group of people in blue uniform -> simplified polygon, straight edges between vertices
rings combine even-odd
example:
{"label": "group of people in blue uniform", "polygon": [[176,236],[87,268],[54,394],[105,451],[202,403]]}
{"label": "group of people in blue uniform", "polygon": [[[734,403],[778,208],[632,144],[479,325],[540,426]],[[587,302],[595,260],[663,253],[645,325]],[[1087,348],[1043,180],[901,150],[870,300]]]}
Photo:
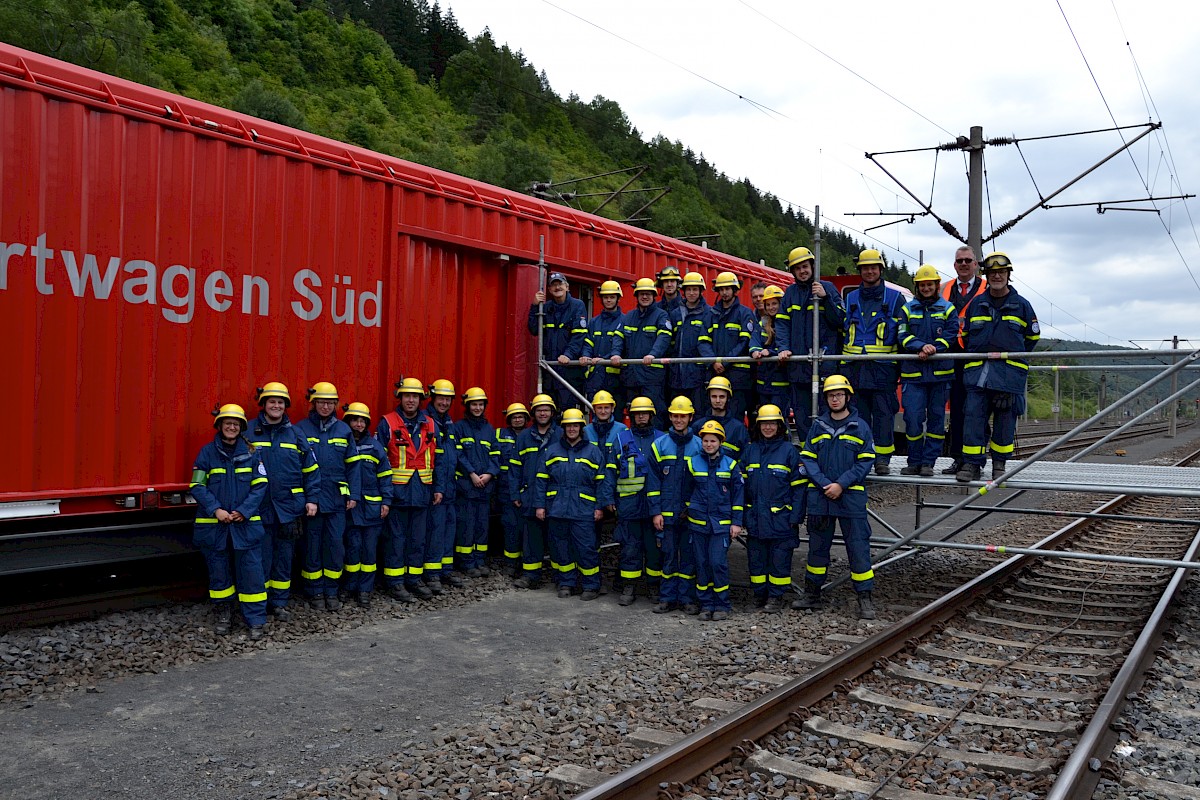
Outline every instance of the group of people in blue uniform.
{"label": "group of people in blue uniform", "polygon": [[[955,257],[960,280],[943,292],[936,269],[924,264],[915,275],[916,295],[910,302],[882,281],[882,255],[866,249],[857,260],[863,284],[842,298],[832,283],[814,277],[815,257],[801,246],[788,255],[793,285],[761,287],[760,315],[740,304],[736,275],[718,274],[713,305],[705,303],[703,277],[671,269],[634,283],[636,308],[620,313],[621,286],[612,280],[599,287],[603,310],[590,321],[562,275],[554,272],[529,311],[530,333],[542,326],[544,359],[556,365],[550,392],[506,407],[504,427],[494,428],[486,417],[488,394],[477,386],[461,394],[461,418],[450,418],[456,392],[451,381],[404,378],[395,385],[396,408],[376,421],[364,403],[348,403],[337,415],[338,391],[326,381],[307,390],[308,417],[292,424],[288,387],[276,381],[257,389],[258,417],[231,403],[214,410],[216,435],[197,455],[190,486],[198,507],[194,540],[206,559],[218,633],[229,632],[236,599],[254,639],[262,637],[268,614],[286,622],[296,554],[305,596],[312,608],[335,611],[350,599],[366,607],[378,585],[400,603],[429,598],[488,573],[488,522],[494,501],[503,531],[503,567],[518,588],[537,588],[550,575],[560,596],[594,600],[601,592],[598,525],[613,517],[620,562],[613,585],[622,606],[634,603],[641,585],[659,614],[677,610],[716,621],[730,614],[728,552],[734,541],[744,543],[755,602],[765,613],[782,611],[800,526],[807,519],[809,550],[799,609],[819,608],[835,523],[840,519],[861,618],[874,619],[865,476],[888,473],[899,380],[909,452],[905,475],[928,476],[944,444],[946,400],[955,414],[955,380],[963,383],[962,448],[952,467],[959,480],[977,480],[989,445],[998,475],[1011,448],[1027,367],[1019,356],[1037,342],[1038,322],[1028,302],[1007,283],[1012,264],[1003,252],[983,260],[986,287],[964,279],[963,249]],[[811,362],[796,358],[812,351],[873,358],[821,361],[822,386],[817,416],[809,416]],[[955,350],[989,355],[964,363],[930,357]],[[591,420],[577,407],[578,393],[591,398]],[[899,351],[918,355],[900,362],[879,358]],[[788,417],[795,420],[798,448],[789,434]]]}

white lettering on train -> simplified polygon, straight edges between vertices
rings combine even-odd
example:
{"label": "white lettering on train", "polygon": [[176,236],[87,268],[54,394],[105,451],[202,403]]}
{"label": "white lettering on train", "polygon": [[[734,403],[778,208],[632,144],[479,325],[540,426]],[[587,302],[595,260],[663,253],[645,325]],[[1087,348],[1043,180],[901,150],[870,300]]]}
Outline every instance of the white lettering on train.
{"label": "white lettering on train", "polygon": [[[197,280],[203,307],[215,313],[225,313],[236,307],[245,315],[269,316],[271,312],[271,285],[264,276],[241,275],[240,292],[235,290],[237,279],[224,269],[205,271],[177,263],[162,270],[153,262],[137,258],[122,262],[122,258],[48,247],[46,233],[41,233],[33,244],[0,242],[0,291],[10,290],[10,276],[14,281],[32,264],[35,289],[44,296],[54,295],[57,285],[66,285],[75,297],[109,301],[119,283],[119,299],[131,305],[147,304],[157,306],[166,321],[181,324],[191,323],[197,309]],[[382,327],[383,281],[377,280],[373,292],[351,289],[352,276],[334,274],[327,303],[317,291],[322,287],[321,276],[308,267],[295,272],[291,285],[299,299],[290,302],[291,311],[302,321],[318,321],[328,307],[330,320],[335,324]]]}

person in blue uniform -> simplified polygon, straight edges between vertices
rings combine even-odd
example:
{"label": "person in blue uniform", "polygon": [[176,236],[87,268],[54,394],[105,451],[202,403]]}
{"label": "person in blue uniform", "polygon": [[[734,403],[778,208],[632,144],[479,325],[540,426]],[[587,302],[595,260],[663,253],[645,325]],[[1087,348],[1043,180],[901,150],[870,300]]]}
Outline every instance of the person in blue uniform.
{"label": "person in blue uniform", "polygon": [[260,549],[264,532],[259,511],[268,491],[267,471],[261,459],[245,437],[247,422],[243,409],[238,404],[227,404],[214,411],[216,435],[212,441],[204,446],[195,459],[189,490],[197,505],[193,541],[204,557],[208,571],[210,599],[214,605],[216,634],[226,635],[230,632],[235,591],[252,640],[263,637],[267,611],[267,596]]}
{"label": "person in blue uniform", "polygon": [[[901,292],[885,285],[882,274],[884,262],[880,250],[866,249],[859,254],[857,264],[862,282],[859,287],[847,293],[844,299],[846,331],[842,354],[865,355],[879,355],[897,352],[899,321],[904,302]],[[899,407],[897,396],[898,368],[895,360],[843,361],[842,372],[855,388],[855,405],[858,413],[871,428],[876,452],[875,474],[889,475],[891,456],[895,453],[893,427]]]}
{"label": "person in blue uniform", "polygon": [[656,305],[661,308],[670,315],[679,308],[684,300],[680,292],[681,282],[681,274],[679,268],[674,265],[668,265],[655,275],[655,282],[662,294]]}
{"label": "person in blue uniform", "polygon": [[[539,307],[543,310],[542,325],[542,358],[548,362],[560,362],[553,370],[578,391],[584,390],[583,368],[564,363],[571,359],[567,352],[579,353],[588,327],[587,313],[583,301],[569,295],[569,282],[561,272],[551,272],[548,278],[546,291],[536,292],[528,314],[527,324],[530,335],[538,335]],[[562,383],[546,372],[543,382],[562,408],[578,406],[578,400]]]}
{"label": "person in blue uniform", "polygon": [[858,602],[860,619],[875,619],[872,595],[874,575],[871,564],[870,539],[871,533],[867,511],[867,492],[863,482],[876,460],[870,428],[851,406],[850,399],[854,391],[846,377],[835,374],[824,380],[823,391],[828,409],[813,422],[800,455],[810,485],[807,491],[807,509],[809,545],[803,596],[792,604],[794,609],[817,609],[821,603],[821,589],[828,569],[835,522],[840,525],[847,552],[853,585]]}
{"label": "person in blue uniform", "polygon": [[[798,431],[802,436],[812,423],[811,364],[806,358],[813,350],[814,315],[818,324],[816,350],[822,355],[836,355],[840,353],[844,314],[840,296],[835,286],[815,275],[815,256],[805,247],[795,247],[788,254],[787,265],[796,281],[785,289],[780,310],[776,317],[776,339],[780,358],[787,362],[793,354],[798,358],[785,365],[791,389],[791,405]],[[833,360],[822,360],[819,367],[819,374],[823,379],[835,373],[837,362]],[[818,400],[818,413],[824,410],[823,394]]]}
{"label": "person in blue uniform", "polygon": [[637,306],[623,316],[615,337],[610,359],[612,366],[621,367],[623,361],[627,362],[621,371],[621,382],[627,397],[642,396],[650,398],[657,408],[664,404],[665,366],[653,360],[665,356],[671,343],[672,334],[671,323],[665,311],[655,305],[656,290],[653,279],[643,278],[635,283],[634,290]]}
{"label": "person in blue uniform", "polygon": [[343,420],[351,428],[353,455],[349,466],[351,498],[356,503],[348,513],[346,536],[346,559],[344,589],[360,607],[369,607],[377,571],[377,549],[381,530],[389,514],[392,500],[392,471],[385,447],[368,431],[371,420],[369,407],[360,402],[352,402],[343,407]]}
{"label": "person in blue uniform", "polygon": [[613,539],[620,545],[618,590],[622,593],[617,603],[627,607],[635,602],[636,582],[645,575],[647,595],[656,605],[662,574],[660,553],[650,511],[650,498],[659,494],[656,476],[651,468],[653,441],[663,433],[651,426],[655,408],[648,397],[633,398],[629,408],[630,426],[619,432],[616,444],[611,454],[615,469],[617,523]]}
{"label": "person in blue uniform", "polygon": [[506,426],[496,429],[496,439],[499,450],[500,474],[497,479],[496,493],[504,544],[505,575],[510,579],[516,578],[520,571],[521,554],[522,519],[515,501],[519,501],[519,461],[517,457],[516,440],[529,423],[529,413],[524,404],[517,402],[509,405],[505,412]]}
{"label": "person in blue uniform", "polygon": [[[682,282],[683,301],[671,313],[670,320],[673,331],[672,343],[667,354],[673,358],[713,358],[714,354],[710,333],[712,312],[703,295],[706,284],[703,276],[696,272],[688,272]],[[667,368],[670,397],[687,396],[695,408],[706,407],[706,382],[710,366],[706,363],[670,363]]]}
{"label": "person in blue uniform", "polygon": [[513,587],[523,589],[535,589],[540,588],[547,544],[548,526],[546,520],[537,517],[534,501],[536,478],[544,450],[561,436],[561,431],[555,421],[556,406],[549,394],[538,394],[531,400],[530,407],[534,422],[518,435],[516,442],[517,459],[509,464],[517,483],[514,504],[523,517],[523,527],[521,545],[521,576],[514,581]]}
{"label": "person in blue uniform", "polygon": [[931,356],[949,351],[959,332],[959,317],[954,306],[939,295],[940,276],[934,266],[926,264],[919,267],[914,277],[916,297],[903,306],[899,334],[900,346],[904,352],[916,354],[920,360],[901,362],[900,375],[905,431],[908,449],[907,464],[901,471],[902,475],[932,477],[936,460],[941,453],[945,442],[946,418],[945,408],[955,373],[954,361],[946,360],[930,360]]}
{"label": "person in blue uniform", "polygon": [[[720,272],[712,285],[718,296],[712,307],[709,334],[714,355],[719,358],[748,357],[758,350],[754,335],[758,326],[753,312],[741,303],[736,293],[742,284],[733,272]],[[744,424],[746,407],[752,388],[752,365],[750,361],[725,362],[717,361],[711,365],[711,377],[725,377],[731,385],[731,395],[728,401],[727,412],[729,417]]]}
{"label": "person in blue uniform", "polygon": [[296,425],[298,432],[305,436],[319,464],[320,488],[317,501],[318,513],[308,519],[304,564],[301,572],[311,607],[318,610],[326,609],[336,611],[342,607],[338,595],[338,585],[345,563],[344,537],[347,511],[354,507],[347,475],[347,463],[354,454],[350,445],[351,435],[349,427],[336,416],[338,393],[332,382],[318,382],[307,392],[311,405],[310,414]]}
{"label": "person in blue uniform", "polygon": [[594,523],[602,517],[602,507],[613,505],[613,468],[605,461],[601,449],[583,438],[584,416],[578,409],[566,409],[561,418],[562,437],[549,443],[542,454],[536,476],[532,501],[537,519],[547,521],[552,560],[558,564],[558,597],[570,597],[577,584],[582,590],[580,600],[589,601],[598,598],[600,589],[599,558]]}
{"label": "person in blue uniform", "polygon": [[716,421],[722,425],[723,433],[723,449],[734,459],[740,459],[749,440],[749,434],[741,418],[734,416],[729,409],[732,400],[733,392],[729,380],[722,376],[713,376],[707,386],[709,413],[693,422],[692,432],[698,434],[701,426],[708,421]]}
{"label": "person in blue uniform", "polygon": [[383,538],[382,554],[384,582],[391,597],[403,603],[413,603],[415,594],[423,599],[433,598],[433,592],[422,581],[425,565],[435,559],[440,567],[440,555],[431,554],[431,511],[447,503],[444,498],[447,485],[453,483],[454,460],[442,458],[438,424],[421,404],[425,397],[425,387],[418,378],[407,377],[397,382],[394,394],[398,401],[396,409],[380,418],[376,428],[376,439],[384,447],[392,472],[391,502]]}
{"label": "person in blue uniform", "polygon": [[683,462],[685,467],[679,487],[684,498],[685,515],[691,539],[696,569],[696,590],[700,608],[699,617],[702,621],[719,621],[728,618],[730,611],[728,549],[732,540],[741,537],[744,512],[744,485],[741,471],[736,461],[721,446],[725,434],[720,423],[711,420],[702,426],[699,433],[702,452],[685,458]]}
{"label": "person in blue uniform", "polygon": [[652,520],[661,553],[663,574],[658,604],[652,611],[660,614],[679,609],[692,616],[699,613],[695,591],[695,563],[683,501],[682,479],[688,458],[701,453],[701,440],[690,430],[695,410],[690,398],[678,395],[667,409],[670,428],[653,442],[651,468],[658,486],[658,494],[648,496]]}
{"label": "person in blue uniform", "polygon": [[[780,286],[768,285],[764,288],[762,298],[763,312],[755,331],[755,339],[751,354],[754,358],[760,358],[778,356],[780,351],[777,344],[776,327],[784,291]],[[775,361],[756,364],[755,375],[755,395],[761,405],[774,405],[786,412],[790,409],[791,395],[787,373],[787,365]]]}
{"label": "person in blue uniform", "polygon": [[458,490],[456,478],[461,448],[456,438],[454,423],[449,413],[455,396],[455,387],[451,381],[443,378],[433,381],[429,388],[429,401],[424,412],[436,423],[437,446],[435,450],[436,459],[447,471],[448,480],[443,486],[443,501],[430,508],[424,565],[413,574],[413,567],[409,567],[407,584],[410,590],[424,600],[444,592],[444,582],[458,589],[465,585],[463,578],[454,569],[454,561],[457,532],[457,504]]}
{"label": "person in blue uniform", "polygon": [[612,365],[608,360],[613,348],[613,339],[623,316],[619,303],[623,293],[618,281],[610,280],[602,283],[599,288],[602,310],[589,323],[585,335],[576,348],[576,340],[572,340],[566,353],[570,359],[578,358],[585,369],[585,396],[590,397],[601,391],[606,391],[616,399],[619,406],[623,394],[620,379],[620,368]]}
{"label": "person in blue uniform", "polygon": [[785,419],[779,406],[767,403],[758,409],[756,424],[759,429],[759,440],[750,443],[740,464],[745,479],[747,554],[750,580],[756,605],[766,613],[780,613],[785,596],[791,587],[791,568],[793,553],[799,542],[798,527],[805,518],[807,478],[798,451],[790,442]]}
{"label": "person in blue uniform", "polygon": [[[1017,417],[1024,412],[1028,361],[1009,355],[1033,351],[1041,335],[1037,317],[1030,303],[1010,285],[1012,262],[1004,252],[994,252],[984,259],[982,266],[988,290],[972,299],[965,314],[964,351],[971,353],[1003,353],[1005,358],[986,358],[976,361],[968,360],[964,366],[964,383],[966,390],[963,455],[966,462],[956,476],[957,481],[966,482],[979,480],[989,446],[992,453],[992,481],[998,478],[1006,471],[1006,463],[1013,451]],[[990,443],[987,436],[989,421],[991,429]]]}
{"label": "person in blue uniform", "polygon": [[489,509],[496,478],[500,473],[498,445],[494,437],[494,430],[485,416],[488,399],[482,387],[471,387],[463,395],[464,417],[454,425],[454,435],[459,445],[457,464],[457,531],[455,553],[457,570],[469,577],[489,576],[491,570],[487,565]]}
{"label": "person in blue uniform", "polygon": [[266,582],[269,612],[279,621],[286,622],[292,617],[288,609],[296,541],[304,535],[305,518],[316,515],[320,481],[317,461],[306,439],[285,415],[290,403],[290,395],[284,383],[270,382],[258,390],[259,414],[253,424],[251,442],[262,459],[270,476],[269,489],[260,511],[265,534],[262,545],[262,564]]}

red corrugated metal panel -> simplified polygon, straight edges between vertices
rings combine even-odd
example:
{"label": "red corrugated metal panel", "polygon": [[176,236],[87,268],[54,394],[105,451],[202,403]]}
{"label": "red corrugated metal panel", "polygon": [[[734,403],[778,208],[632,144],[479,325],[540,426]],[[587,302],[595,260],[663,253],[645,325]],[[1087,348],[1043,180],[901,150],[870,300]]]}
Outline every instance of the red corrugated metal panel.
{"label": "red corrugated metal panel", "polygon": [[347,400],[365,400],[378,415],[392,405],[391,386],[399,374],[452,378],[460,390],[478,384],[495,396],[490,415],[532,391],[534,341],[525,328],[527,309],[539,280],[535,262],[542,239],[548,267],[565,271],[581,286],[651,274],[671,263],[712,276],[722,268],[750,277],[773,274],[757,265],[489,186],[235,114],[0,45],[0,288],[0,340],[13,344],[8,357],[18,381],[14,456],[0,461],[0,501],[92,489],[174,485],[186,479],[192,456],[211,435],[209,409],[218,402],[240,402],[253,412],[253,388],[267,380],[284,380],[293,391],[293,417],[304,413],[303,389],[317,380],[333,380]]}

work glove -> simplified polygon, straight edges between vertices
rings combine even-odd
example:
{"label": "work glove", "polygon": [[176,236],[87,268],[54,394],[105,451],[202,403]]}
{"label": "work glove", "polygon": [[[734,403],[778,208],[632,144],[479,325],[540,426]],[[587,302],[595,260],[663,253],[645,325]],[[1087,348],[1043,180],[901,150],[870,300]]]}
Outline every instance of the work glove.
{"label": "work glove", "polygon": [[1009,410],[1013,405],[1013,394],[1005,392],[998,392],[993,394],[991,401],[991,405],[994,410],[1001,411]]}

